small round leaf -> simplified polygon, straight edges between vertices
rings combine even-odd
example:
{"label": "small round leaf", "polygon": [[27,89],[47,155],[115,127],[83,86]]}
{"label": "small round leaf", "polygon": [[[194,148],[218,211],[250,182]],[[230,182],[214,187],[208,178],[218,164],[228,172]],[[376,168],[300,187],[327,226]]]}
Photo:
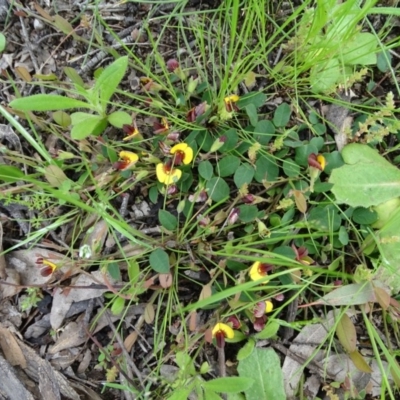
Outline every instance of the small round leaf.
{"label": "small round leaf", "polygon": [[150,253],[149,262],[152,269],[159,273],[168,273],[170,269],[169,258],[167,253],[163,250],[159,248]]}

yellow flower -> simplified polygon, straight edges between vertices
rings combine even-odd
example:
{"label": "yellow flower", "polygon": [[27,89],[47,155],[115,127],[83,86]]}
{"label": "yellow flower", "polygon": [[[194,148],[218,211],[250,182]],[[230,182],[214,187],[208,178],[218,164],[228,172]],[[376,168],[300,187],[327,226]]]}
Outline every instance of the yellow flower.
{"label": "yellow flower", "polygon": [[138,129],[135,120],[132,125],[130,125],[124,124],[122,128],[123,130],[127,135],[127,136],[123,138],[123,141],[126,141],[135,138],[141,138],[141,135]]}
{"label": "yellow flower", "polygon": [[214,337],[215,337],[219,334],[223,334],[224,337],[230,339],[232,339],[234,336],[234,331],[229,325],[222,323],[217,323],[214,327],[212,331],[213,338]]}
{"label": "yellow flower", "polygon": [[239,100],[239,96],[235,94],[234,94],[224,98],[225,108],[227,112],[239,111],[238,110],[238,108],[235,103]]}
{"label": "yellow flower", "polygon": [[266,302],[265,300],[265,313],[269,313],[273,311],[273,304],[272,302],[267,300]]}
{"label": "yellow flower", "polygon": [[57,265],[50,261],[45,259],[42,259],[41,257],[37,259],[36,263],[39,265],[40,265],[40,272],[41,276],[46,277],[47,277],[53,274],[53,272],[57,269]]}
{"label": "yellow flower", "polygon": [[190,163],[193,159],[193,149],[190,147],[185,143],[181,143],[174,145],[170,150],[170,154],[174,155],[174,165],[178,165],[182,164],[182,162],[186,165]]}
{"label": "yellow flower", "polygon": [[272,269],[272,265],[257,261],[255,262],[254,262],[250,269],[249,274],[251,279],[254,281],[264,278],[268,273],[268,271]]}
{"label": "yellow flower", "polygon": [[180,179],[182,175],[182,171],[174,168],[169,164],[158,163],[156,167],[156,172],[157,178],[160,182],[166,184],[164,185],[169,185],[175,183]]}
{"label": "yellow flower", "polygon": [[115,168],[120,170],[124,170],[132,166],[137,162],[139,158],[137,154],[129,151],[121,151],[119,154],[121,161],[117,162],[114,166]]}
{"label": "yellow flower", "polygon": [[225,345],[225,340],[226,338],[231,339],[234,337],[234,332],[232,328],[228,325],[223,323],[217,323],[212,330],[212,335],[216,340],[216,346],[219,348],[223,348]]}

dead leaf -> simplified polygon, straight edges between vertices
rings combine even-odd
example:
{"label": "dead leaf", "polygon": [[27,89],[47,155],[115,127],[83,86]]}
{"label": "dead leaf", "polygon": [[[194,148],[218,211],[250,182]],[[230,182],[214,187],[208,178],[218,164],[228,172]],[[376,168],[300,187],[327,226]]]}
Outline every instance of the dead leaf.
{"label": "dead leaf", "polygon": [[383,288],[374,286],[374,290],[377,301],[382,308],[383,310],[387,310],[390,304],[391,295]]}
{"label": "dead leaf", "polygon": [[17,66],[14,68],[16,73],[20,78],[26,82],[30,82],[32,81],[32,77],[27,68],[21,65],[19,66]]}
{"label": "dead leaf", "polygon": [[245,75],[244,83],[248,89],[252,89],[256,83],[256,79],[257,75],[254,72],[250,71]]}
{"label": "dead leaf", "polygon": [[13,366],[21,366],[24,370],[27,365],[25,357],[14,336],[9,330],[0,326],[0,347],[1,347],[5,357],[9,363]]}
{"label": "dead leaf", "polygon": [[147,304],[145,308],[144,315],[145,322],[148,324],[152,324],[154,320],[155,316],[154,306],[151,304]]}
{"label": "dead leaf", "polygon": [[124,346],[127,351],[130,352],[138,337],[138,333],[136,331],[132,331],[125,339],[124,342]]}
{"label": "dead leaf", "polygon": [[336,334],[340,342],[344,348],[348,353],[352,353],[356,351],[357,336],[355,327],[349,316],[345,312],[340,318],[337,324],[336,329]]}
{"label": "dead leaf", "polygon": [[69,180],[61,168],[55,165],[50,165],[46,167],[45,168],[45,177],[46,179],[52,187],[60,188],[63,182]]}
{"label": "dead leaf", "polygon": [[166,289],[170,287],[171,287],[172,283],[172,275],[171,273],[167,273],[165,274],[159,274],[159,278],[160,284],[162,288]]}
{"label": "dead leaf", "polygon": [[189,317],[189,329],[191,332],[195,332],[197,330],[198,326],[198,315],[196,311],[191,311]]}
{"label": "dead leaf", "polygon": [[202,289],[199,297],[199,301],[209,298],[212,294],[211,284],[205,284]]}
{"label": "dead leaf", "polygon": [[304,214],[307,212],[307,201],[304,195],[301,191],[297,190],[294,190],[292,191],[294,196],[297,209]]}

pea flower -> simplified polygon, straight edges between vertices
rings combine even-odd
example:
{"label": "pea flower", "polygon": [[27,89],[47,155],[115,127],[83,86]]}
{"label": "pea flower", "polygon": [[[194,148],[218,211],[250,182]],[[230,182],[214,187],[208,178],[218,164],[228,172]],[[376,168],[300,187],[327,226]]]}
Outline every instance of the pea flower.
{"label": "pea flower", "polygon": [[159,134],[167,132],[170,128],[167,120],[164,116],[161,121],[162,122],[159,122],[157,121],[153,123],[154,132],[155,134]]}
{"label": "pea flower", "polygon": [[187,121],[190,122],[195,122],[197,118],[205,113],[209,107],[206,101],[205,101],[194,107],[189,110],[186,116]]}
{"label": "pea flower", "polygon": [[186,165],[190,163],[193,159],[193,149],[190,147],[185,143],[180,143],[178,144],[173,146],[170,150],[170,154],[174,155],[174,159],[173,162],[174,166],[181,165],[182,163]]}
{"label": "pea flower", "polygon": [[269,313],[273,311],[273,304],[271,301],[267,300],[266,301],[262,301],[257,303],[254,309],[253,313],[256,318],[260,318],[265,314]]}
{"label": "pea flower", "polygon": [[326,165],[326,161],[325,157],[321,154],[319,154],[311,153],[308,157],[308,164],[310,167],[311,168],[315,168],[321,171],[323,171],[324,170]]}
{"label": "pea flower", "polygon": [[223,323],[217,323],[212,330],[212,336],[216,338],[216,343],[217,347],[222,348],[225,346],[225,340],[226,338],[231,339],[234,337],[234,332],[232,328],[228,325]]}
{"label": "pea flower", "polygon": [[40,257],[36,261],[36,265],[37,263],[40,267],[41,266],[40,272],[41,276],[46,277],[47,277],[53,274],[53,272],[57,269],[57,265],[48,260],[44,259]]}
{"label": "pea flower", "polygon": [[310,265],[314,263],[314,260],[310,257],[308,255],[308,251],[306,247],[302,246],[298,248],[293,244],[292,246],[291,246],[294,251],[296,256],[296,260],[303,264],[304,265]]}
{"label": "pea flower", "polygon": [[314,190],[314,184],[320,173],[324,170],[326,166],[326,162],[325,158],[322,154],[318,154],[312,153],[308,156],[308,160],[310,179],[310,191],[313,192]]}
{"label": "pea flower", "polygon": [[234,94],[224,98],[225,107],[227,112],[239,111],[237,110],[239,110],[236,104],[239,99],[239,96],[235,94]]}
{"label": "pea flower", "polygon": [[122,151],[118,154],[121,160],[119,161],[114,164],[114,168],[118,169],[119,170],[125,170],[131,167],[138,161],[139,157],[137,154],[129,151]]}
{"label": "pea flower", "polygon": [[254,281],[261,279],[268,275],[268,272],[272,270],[273,266],[271,264],[263,263],[257,261],[255,262],[254,262],[250,269],[249,274],[251,279]]}
{"label": "pea flower", "polygon": [[169,72],[174,72],[178,67],[179,69],[179,62],[175,59],[169,59],[166,63],[167,68]]}
{"label": "pea flower", "polygon": [[140,139],[141,137],[141,135],[138,129],[135,120],[132,124],[132,125],[125,124],[122,126],[122,130],[128,135],[122,139],[125,141],[132,139]]}
{"label": "pea flower", "polygon": [[182,171],[173,167],[171,162],[169,162],[165,164],[161,163],[157,164],[156,168],[156,172],[157,178],[160,182],[165,184],[166,185],[170,185],[175,183],[180,179],[182,175]]}

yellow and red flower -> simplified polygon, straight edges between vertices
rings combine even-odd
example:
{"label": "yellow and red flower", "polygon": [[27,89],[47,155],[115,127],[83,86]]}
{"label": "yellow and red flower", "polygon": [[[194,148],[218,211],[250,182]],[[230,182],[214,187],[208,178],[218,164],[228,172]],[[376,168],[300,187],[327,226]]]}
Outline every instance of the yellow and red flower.
{"label": "yellow and red flower", "polygon": [[141,137],[141,135],[138,129],[135,121],[133,121],[132,125],[124,124],[122,127],[123,130],[126,135],[127,133],[127,136],[123,138],[123,141],[126,141],[132,139],[140,139]]}
{"label": "yellow and red flower", "polygon": [[118,154],[121,160],[117,162],[114,164],[114,168],[118,169],[119,170],[125,170],[135,165],[139,158],[139,156],[135,153],[128,151],[122,151]]}
{"label": "yellow and red flower", "polygon": [[[267,276],[269,271],[273,270],[273,265],[257,261],[255,262],[254,262],[250,269],[249,274],[251,279],[254,281],[262,279],[266,276]],[[268,282],[267,280],[264,282]]]}
{"label": "yellow and red flower", "polygon": [[56,269],[58,268],[57,265],[48,260],[44,259],[40,257],[36,261],[36,265],[37,263],[40,267],[41,268],[40,271],[41,276],[46,277],[47,277],[53,274]]}
{"label": "yellow and red flower", "polygon": [[234,94],[224,98],[225,107],[227,112],[239,111],[237,110],[239,110],[236,104],[240,98],[239,97],[238,95]]}
{"label": "yellow and red flower", "polygon": [[193,149],[190,147],[185,143],[180,143],[178,144],[173,146],[170,150],[170,154],[174,155],[173,164],[175,166],[181,165],[182,163],[186,165],[190,163],[193,159]]}
{"label": "yellow and red flower", "polygon": [[160,182],[166,185],[170,185],[175,183],[180,179],[182,175],[182,171],[178,169],[174,168],[171,162],[169,162],[165,164],[161,163],[157,164],[156,168],[156,172],[157,178]]}
{"label": "yellow and red flower", "polygon": [[166,133],[170,128],[167,120],[164,116],[159,123],[158,121],[157,121],[153,123],[153,125],[154,133],[157,134]]}
{"label": "yellow and red flower", "polygon": [[217,323],[212,330],[212,336],[215,337],[217,347],[222,348],[224,347],[226,338],[231,339],[234,337],[234,331],[229,325],[222,323]]}
{"label": "yellow and red flower", "polygon": [[308,250],[306,247],[302,246],[298,248],[293,244],[291,246],[294,251],[296,256],[296,260],[303,264],[304,265],[310,265],[314,263],[315,262],[312,258],[308,256]]}
{"label": "yellow and red flower", "polygon": [[325,157],[321,154],[319,154],[311,153],[308,157],[308,165],[313,168],[315,168],[321,171],[323,171],[324,170],[326,165],[326,161]]}

